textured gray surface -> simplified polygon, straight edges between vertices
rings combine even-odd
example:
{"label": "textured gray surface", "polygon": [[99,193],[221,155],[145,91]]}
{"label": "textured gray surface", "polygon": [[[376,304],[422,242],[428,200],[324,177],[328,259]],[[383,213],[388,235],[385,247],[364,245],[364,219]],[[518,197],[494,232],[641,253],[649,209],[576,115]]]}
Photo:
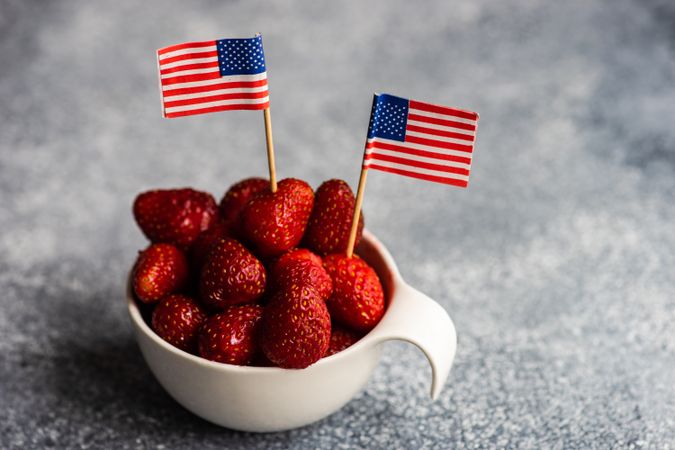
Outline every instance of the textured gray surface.
{"label": "textured gray surface", "polygon": [[[298,2],[272,5],[261,2],[48,2],[4,0],[0,11],[0,448],[82,447],[149,448],[671,448],[675,447],[675,85],[675,7],[668,1],[549,2],[508,0],[500,2]],[[239,112],[168,121],[160,118],[153,51],[160,46],[185,40],[248,34],[263,31],[272,91],[272,110],[280,176],[301,176],[316,186],[324,179],[340,176],[355,185],[372,92],[377,90],[474,109],[482,114],[471,187],[465,191],[374,173],[369,178],[365,208],[368,227],[390,247],[408,281],[439,301],[454,317],[460,337],[456,364],[439,401],[428,401],[429,371],[420,353],[408,345],[391,344],[368,387],[340,412],[312,426],[285,433],[262,435],[238,433],[213,426],[185,412],[164,393],[146,369],[132,337],[122,299],[124,275],[143,241],[130,216],[133,194],[148,187],[191,185],[220,194],[231,183],[244,176],[265,173],[262,119],[258,113]]]}

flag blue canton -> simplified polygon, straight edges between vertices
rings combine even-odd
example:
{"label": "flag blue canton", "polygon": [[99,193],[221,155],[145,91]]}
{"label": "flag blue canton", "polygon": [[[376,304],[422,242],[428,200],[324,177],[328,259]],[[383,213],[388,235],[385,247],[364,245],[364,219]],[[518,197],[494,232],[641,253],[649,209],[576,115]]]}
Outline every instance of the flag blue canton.
{"label": "flag blue canton", "polygon": [[380,138],[394,140],[404,142],[405,138],[409,104],[409,100],[391,95],[387,94],[374,95],[373,103],[368,131],[368,138]]}
{"label": "flag blue canton", "polygon": [[258,74],[266,71],[262,41],[262,37],[259,35],[253,38],[233,39],[222,39],[216,41],[218,54],[219,67],[221,76]]}

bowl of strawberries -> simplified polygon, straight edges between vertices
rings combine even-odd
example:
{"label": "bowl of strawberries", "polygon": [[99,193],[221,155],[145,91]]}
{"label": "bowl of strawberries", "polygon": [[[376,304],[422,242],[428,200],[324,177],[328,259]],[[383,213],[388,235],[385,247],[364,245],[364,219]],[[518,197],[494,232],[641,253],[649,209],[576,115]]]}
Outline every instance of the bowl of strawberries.
{"label": "bowl of strawberries", "polygon": [[394,339],[409,341],[422,349],[432,368],[431,399],[437,398],[448,376],[456,350],[456,333],[451,319],[440,305],[407,284],[402,278],[387,248],[359,222],[354,255],[346,252],[355,205],[354,195],[345,181],[328,179],[315,192],[304,180],[283,179],[273,192],[267,179],[249,178],[231,186],[218,204],[210,194],[189,188],[154,190],[138,194],[133,205],[134,218],[151,244],[139,254],[129,276],[127,302],[134,333],[145,360],[162,387],[180,404],[202,418],[222,426],[243,431],[264,432],[290,429],[310,424],[338,410],[363,388],[380,359],[383,342]]}

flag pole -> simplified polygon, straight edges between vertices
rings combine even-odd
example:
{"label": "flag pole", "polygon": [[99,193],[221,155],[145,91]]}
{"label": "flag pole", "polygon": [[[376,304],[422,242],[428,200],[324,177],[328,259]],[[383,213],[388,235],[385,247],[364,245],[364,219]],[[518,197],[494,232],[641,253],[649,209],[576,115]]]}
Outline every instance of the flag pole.
{"label": "flag pole", "polygon": [[[351,258],[353,254],[356,238],[360,216],[361,209],[365,187],[368,169],[365,165],[362,164],[362,169],[360,175],[356,199],[355,202],[354,212],[346,254],[348,258]],[[365,151],[364,153],[364,159],[365,157]]]}
{"label": "flag pole", "polygon": [[266,141],[268,162],[269,167],[270,185],[271,190],[273,193],[277,191],[276,173],[273,141],[271,120],[269,106],[263,110],[265,126]]}

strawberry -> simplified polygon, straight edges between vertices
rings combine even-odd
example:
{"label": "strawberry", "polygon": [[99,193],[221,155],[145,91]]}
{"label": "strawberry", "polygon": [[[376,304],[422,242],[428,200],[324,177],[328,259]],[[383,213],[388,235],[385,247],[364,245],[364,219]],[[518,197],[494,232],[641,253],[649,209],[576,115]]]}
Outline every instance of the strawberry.
{"label": "strawberry", "polygon": [[285,179],[278,183],[277,192],[273,193],[268,189],[261,191],[249,201],[242,211],[242,223],[246,237],[251,241],[262,256],[276,256],[296,246],[301,240],[311,213],[314,197],[312,189],[306,182],[296,179]]}
{"label": "strawberry", "polygon": [[317,264],[322,265],[323,263],[321,257],[313,253],[309,250],[302,248],[296,248],[288,251],[278,258],[275,262],[272,271],[277,270],[286,265],[293,262],[301,260],[309,260]]}
{"label": "strawberry", "polygon": [[212,247],[223,238],[229,237],[230,233],[229,227],[222,221],[218,221],[206,230],[200,233],[190,248],[190,261],[193,267],[198,273],[205,263]]}
{"label": "strawberry", "polygon": [[132,285],[137,298],[145,303],[155,303],[162,298],[183,288],[188,280],[188,264],[185,255],[177,248],[170,244],[160,243],[151,245],[145,250],[140,252],[132,272]]}
{"label": "strawberry", "polygon": [[[347,182],[337,179],[332,179],[325,182],[317,189],[313,208],[304,238],[304,244],[318,254],[322,255],[345,252],[347,248],[353,218],[355,203],[354,195]],[[364,224],[363,214],[360,214],[355,247],[359,242]]]}
{"label": "strawberry", "polygon": [[224,311],[209,318],[203,326],[199,335],[199,355],[206,359],[228,364],[243,365],[250,365],[258,353],[259,323],[263,313],[263,307],[257,304],[232,306]]}
{"label": "strawberry", "polygon": [[154,243],[163,242],[173,244],[184,250],[188,249],[200,233],[208,228],[217,219],[217,206],[214,199],[210,194],[188,188],[181,189],[155,190],[145,192],[137,196],[134,202],[133,209],[134,216],[139,226],[148,239]]}
{"label": "strawberry", "polygon": [[353,331],[333,325],[332,328],[329,347],[324,357],[330,356],[334,354],[342,351],[349,347],[361,339],[362,335]]}
{"label": "strawberry", "polygon": [[219,204],[219,210],[220,216],[231,228],[235,235],[239,236],[243,234],[240,223],[240,215],[245,206],[253,196],[269,187],[271,183],[267,180],[262,178],[247,178],[231,186],[224,195]]}
{"label": "strawberry", "polygon": [[197,347],[197,339],[200,327],[207,317],[207,315],[203,308],[192,298],[187,296],[175,294],[166,297],[160,301],[153,311],[151,323],[153,330],[163,339],[178,348],[187,352],[196,353]]}
{"label": "strawberry", "polygon": [[305,285],[306,284],[315,288],[318,292],[321,299],[325,301],[331,294],[333,289],[332,282],[330,277],[323,267],[320,257],[304,249],[296,249],[286,253],[280,257],[272,269],[270,278],[273,290],[284,290],[295,284]]}
{"label": "strawberry", "polygon": [[384,297],[382,285],[375,271],[364,261],[355,254],[350,258],[342,254],[335,254],[324,257],[324,267],[333,280],[333,293],[326,303],[333,319],[342,325],[361,332],[366,332],[373,328],[380,320],[384,312]]}
{"label": "strawberry", "polygon": [[326,306],[315,289],[310,286],[293,285],[288,288],[275,294],[265,308],[263,314],[261,328],[262,334],[261,345],[264,353],[270,361],[283,368],[304,368],[319,360],[326,352],[329,346],[331,327],[330,317]]}
{"label": "strawberry", "polygon": [[200,295],[205,304],[217,309],[222,309],[232,305],[254,301],[264,293],[266,281],[266,274],[264,266],[255,256],[236,240],[226,237],[213,246],[202,270],[199,285]]}

